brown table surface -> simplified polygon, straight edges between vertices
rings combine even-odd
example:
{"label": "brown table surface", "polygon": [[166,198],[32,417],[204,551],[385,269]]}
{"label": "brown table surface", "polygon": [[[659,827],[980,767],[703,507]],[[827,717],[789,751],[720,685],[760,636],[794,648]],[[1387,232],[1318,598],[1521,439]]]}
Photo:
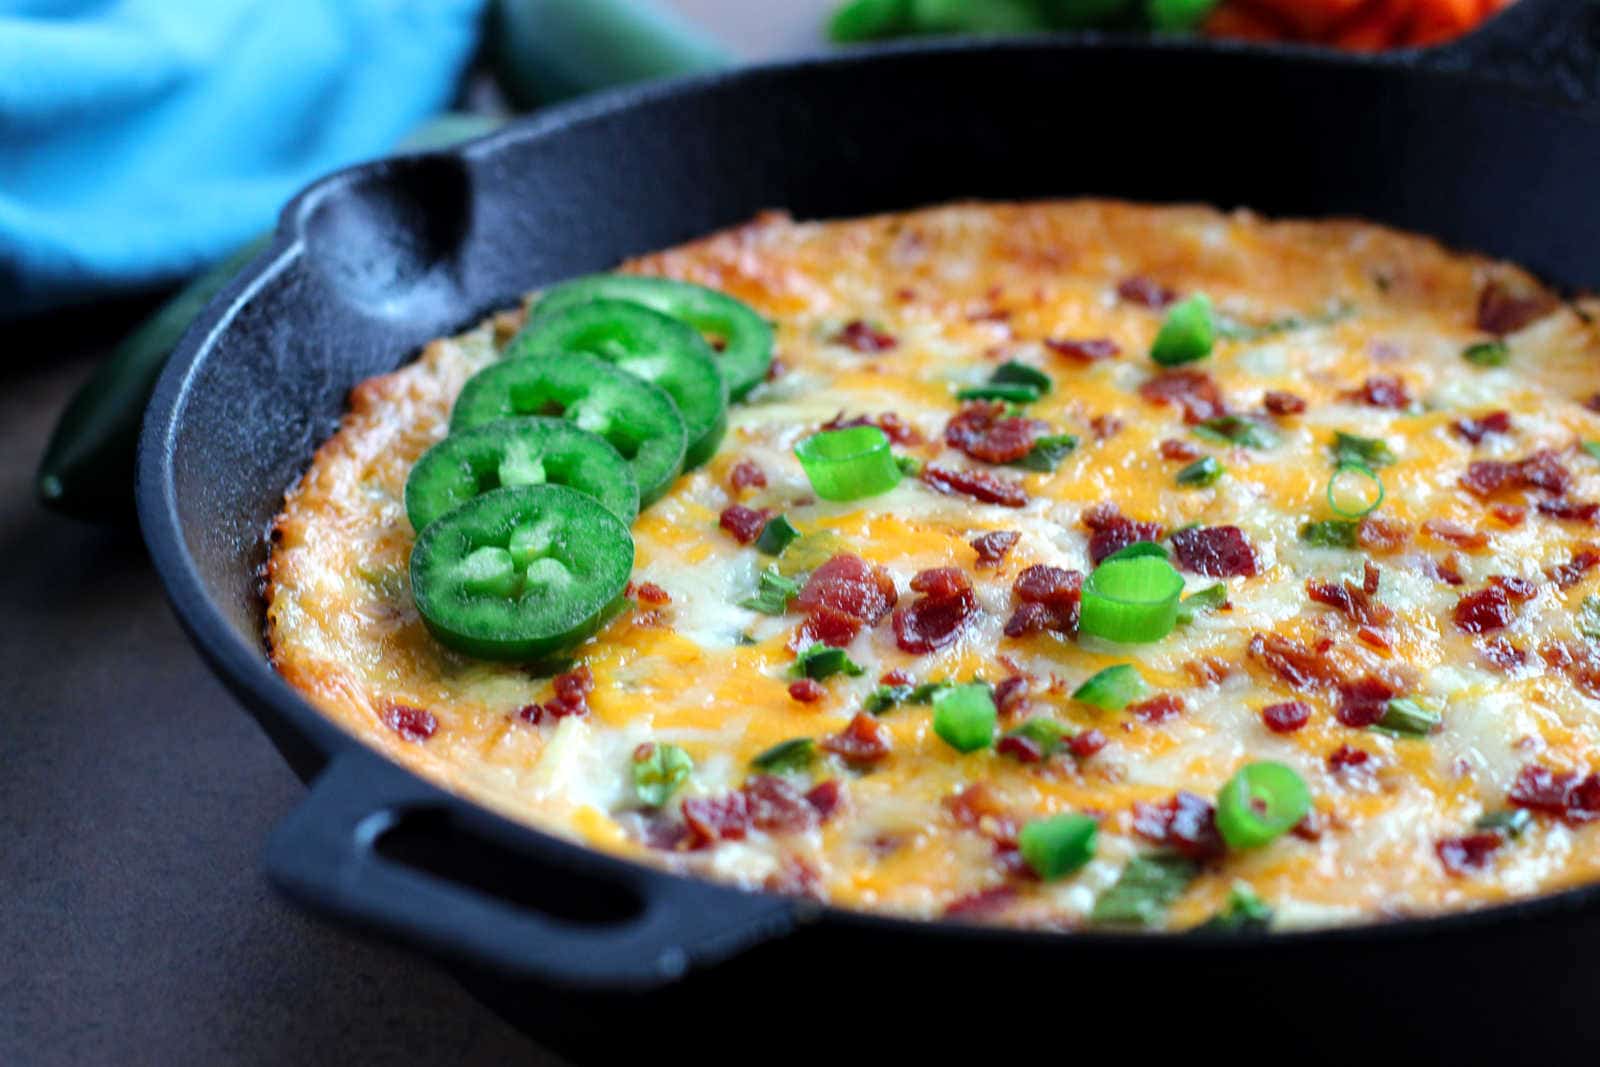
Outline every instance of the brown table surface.
{"label": "brown table surface", "polygon": [[[58,409],[145,305],[134,302],[81,310],[5,334],[0,359],[0,770],[0,1065],[51,1065],[559,1063],[498,1019],[430,962],[309,919],[274,895],[261,876],[258,854],[270,830],[301,798],[304,788],[200,661],[176,625],[136,534],[94,528],[49,514],[33,503],[32,473]],[[812,49],[826,0],[671,0],[753,59]]]}

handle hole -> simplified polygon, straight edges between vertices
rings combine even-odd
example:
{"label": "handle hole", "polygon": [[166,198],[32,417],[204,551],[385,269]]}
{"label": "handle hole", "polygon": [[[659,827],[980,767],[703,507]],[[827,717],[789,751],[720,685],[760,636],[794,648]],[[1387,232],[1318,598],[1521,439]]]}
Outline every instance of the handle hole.
{"label": "handle hole", "polygon": [[641,896],[630,887],[570,868],[564,869],[544,859],[530,858],[481,836],[442,809],[402,812],[393,824],[378,834],[372,847],[385,858],[455,884],[464,885],[516,907],[577,924],[610,925],[623,923],[640,916],[646,905]]}

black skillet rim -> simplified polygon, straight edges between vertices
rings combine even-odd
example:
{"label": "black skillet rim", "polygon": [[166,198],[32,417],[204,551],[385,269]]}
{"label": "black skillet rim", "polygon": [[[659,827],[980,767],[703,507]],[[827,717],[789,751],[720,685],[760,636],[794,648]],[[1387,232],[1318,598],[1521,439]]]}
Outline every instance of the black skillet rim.
{"label": "black skillet rim", "polygon": [[[738,891],[723,883],[683,876],[566,841],[447,791],[382,755],[317,711],[273,669],[263,647],[242,640],[210,597],[186,544],[177,501],[173,462],[175,441],[196,371],[243,305],[269,280],[290,269],[305,252],[300,227],[321,202],[355,182],[383,175],[392,164],[382,160],[348,167],[319,180],[297,195],[282,211],[271,246],[211,302],[185,336],[160,379],[145,418],[139,446],[137,504],[146,545],[177,618],[204,659],[244,705],[285,722],[325,758],[324,770],[339,757],[354,752],[390,764],[452,806],[489,820],[530,855],[578,848],[617,877],[642,874],[712,891]],[[1404,51],[1376,57],[1350,57],[1321,47],[1293,45],[1267,49],[1241,42],[1133,39],[1125,35],[1075,34],[1050,37],[924,40],[873,46],[616,89],[548,110],[475,141],[433,154],[473,159],[491,156],[504,145],[555,135],[567,128],[604,119],[639,106],[810,70],[979,51],[1047,51],[1065,54],[1086,50],[1208,55],[1225,62],[1293,63],[1333,69],[1370,68],[1451,81],[1483,91],[1485,78],[1457,70],[1431,70],[1418,60],[1439,49]],[[1219,947],[1252,952],[1289,952],[1318,946],[1343,947],[1438,938],[1535,920],[1575,917],[1600,903],[1600,881],[1543,895],[1441,914],[1249,936],[1196,930],[1183,935],[1087,930],[1056,933],[904,918],[769,895],[776,907],[786,904],[798,928],[815,921],[902,935],[982,941],[1037,950],[1049,943],[1099,950],[1206,952]],[[1594,121],[1594,112],[1527,87],[1497,83],[1492,88]],[[477,309],[464,320],[468,326],[493,309]]]}

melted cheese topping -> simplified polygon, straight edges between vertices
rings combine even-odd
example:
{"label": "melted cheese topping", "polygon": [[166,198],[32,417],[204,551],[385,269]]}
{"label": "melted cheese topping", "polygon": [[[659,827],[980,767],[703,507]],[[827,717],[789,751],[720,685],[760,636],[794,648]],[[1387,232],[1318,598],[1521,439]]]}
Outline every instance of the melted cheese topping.
{"label": "melted cheese topping", "polygon": [[[1208,866],[1166,918],[1173,928],[1204,920],[1242,878],[1275,907],[1280,925],[1318,925],[1461,908],[1600,878],[1600,829],[1543,818],[1476,873],[1452,875],[1436,856],[1437,841],[1467,833],[1530,762],[1587,774],[1600,765],[1600,705],[1532,651],[1545,641],[1575,639],[1573,620],[1600,571],[1563,590],[1543,577],[1590,531],[1536,514],[1509,525],[1458,484],[1469,462],[1557,449],[1574,477],[1569,499],[1600,499],[1600,465],[1573,445],[1600,436],[1600,418],[1577,401],[1595,392],[1600,336],[1574,306],[1561,308],[1508,338],[1510,362],[1487,369],[1463,361],[1479,293],[1491,278],[1527,291],[1536,284],[1515,268],[1448,251],[1428,240],[1353,221],[1266,222],[1248,213],[1084,201],[1017,205],[964,205],[850,221],[798,224],[776,214],[624,268],[696,281],[740,297],[777,322],[780,375],[733,408],[721,452],[638,518],[636,580],[665,588],[672,603],[623,616],[575,652],[597,679],[588,715],[530,726],[515,711],[550,698],[550,683],[516,667],[461,658],[432,641],[412,606],[405,567],[413,538],[401,501],[410,464],[444,433],[453,396],[521,322],[516,313],[428,347],[414,364],[356,387],[347,418],[287,497],[271,551],[268,620],[273,662],[319,709],[379,750],[447,787],[517,818],[625,856],[751,887],[804,888],[835,904],[926,917],[996,885],[1018,887],[988,917],[1038,927],[1074,927],[1129,857],[1152,847],[1132,830],[1132,807],[1186,790],[1208,797],[1244,762],[1271,759],[1293,766],[1310,785],[1323,832],[1314,841],[1292,836]],[[631,752],[647,740],[681,744],[696,762],[685,796],[717,796],[746,780],[752,756],[785,739],[838,733],[888,669],[926,680],[1033,676],[1032,709],[1111,739],[1093,758],[1026,765],[989,751],[962,756],[934,735],[927,707],[902,706],[881,716],[893,753],[867,774],[823,756],[810,775],[842,782],[844,805],[819,828],[681,852],[649,847],[629,782]],[[981,612],[954,645],[921,657],[899,651],[887,618],[848,648],[864,675],[829,679],[819,703],[799,704],[786,691],[796,613],[776,619],[738,607],[769,560],[718,529],[718,514],[733,501],[786,513],[803,532],[826,530],[893,577],[904,605],[918,570],[955,565],[971,574]],[[1226,579],[1231,610],[1211,612],[1150,646],[1003,634],[1017,572],[1036,562],[1087,570],[1083,512],[1107,501],[1138,520],[1240,526],[1260,560],[1257,577]],[[835,414],[897,413],[929,442],[903,451],[953,466],[982,467],[942,445],[957,388],[983,381],[1002,358],[1033,362],[1057,385],[1028,413],[1083,440],[1054,473],[1020,473],[1031,501],[1015,510],[936,493],[913,478],[877,499],[816,503],[791,449]],[[1260,324],[1298,315],[1306,326],[1222,342],[1203,364],[1235,411],[1258,410],[1266,390],[1288,390],[1308,401],[1305,414],[1278,420],[1279,444],[1262,451],[1204,443],[1187,433],[1180,407],[1150,404],[1136,390],[1158,370],[1145,356],[1162,315],[1117,297],[1118,281],[1134,275],[1210,296],[1231,320]],[[1413,533],[1401,550],[1380,557],[1380,598],[1395,614],[1387,650],[1359,640],[1349,620],[1307,599],[1306,580],[1359,577],[1365,554],[1302,544],[1300,525],[1322,517],[1334,430],[1384,438],[1396,454],[1381,515]],[[1440,732],[1419,741],[1346,728],[1335,719],[1336,692],[1297,693],[1245,653],[1252,634],[1273,632],[1313,643],[1323,637],[1346,675],[1383,670],[1444,717]],[[1018,819],[1071,810],[1104,814],[1097,856],[1078,874],[1047,886],[1009,876],[989,838],[953,819],[946,800],[976,782]],[[1457,600],[1495,574],[1536,580],[1540,590],[1500,635],[1530,655],[1519,669],[1496,669],[1450,620]],[[1156,724],[1074,703],[1067,694],[1094,670],[1132,661],[1154,689],[1182,696],[1184,713]],[[1210,489],[1179,487],[1158,443],[1187,438],[1223,462],[1227,475]],[[1372,375],[1399,375],[1416,404],[1380,411],[1345,396]],[[1049,351],[1044,338],[1114,338],[1121,357],[1079,364]],[[1286,736],[1265,729],[1259,709],[1298,696],[1314,707],[1309,726]],[[383,723],[395,703],[429,709],[439,725],[431,739],[410,742]],[[1471,445],[1450,429],[1458,417],[1509,410],[1514,430]],[[998,528],[1021,534],[1002,566],[977,570],[971,537]],[[897,339],[893,350],[865,354],[837,341],[842,324],[863,319]],[[1431,518],[1488,533],[1487,547],[1462,551],[1419,530]],[[1372,774],[1336,773],[1326,756],[1344,744],[1372,753]],[[741,459],[765,471],[767,487],[736,495],[727,476]],[[1466,585],[1441,582],[1434,565],[1450,557]],[[1122,422],[1108,437],[1090,431],[1099,415]],[[1214,580],[1186,574],[1191,592]]]}

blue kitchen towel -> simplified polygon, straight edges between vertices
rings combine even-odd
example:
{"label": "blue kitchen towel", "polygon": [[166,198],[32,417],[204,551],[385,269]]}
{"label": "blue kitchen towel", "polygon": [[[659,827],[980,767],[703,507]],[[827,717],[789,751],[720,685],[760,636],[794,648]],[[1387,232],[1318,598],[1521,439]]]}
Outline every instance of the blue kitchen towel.
{"label": "blue kitchen towel", "polygon": [[104,295],[175,282],[230,252],[270,225],[285,201],[303,184],[339,166],[384,153],[422,120],[448,106],[474,48],[482,0],[0,0],[0,319],[46,310]]}

